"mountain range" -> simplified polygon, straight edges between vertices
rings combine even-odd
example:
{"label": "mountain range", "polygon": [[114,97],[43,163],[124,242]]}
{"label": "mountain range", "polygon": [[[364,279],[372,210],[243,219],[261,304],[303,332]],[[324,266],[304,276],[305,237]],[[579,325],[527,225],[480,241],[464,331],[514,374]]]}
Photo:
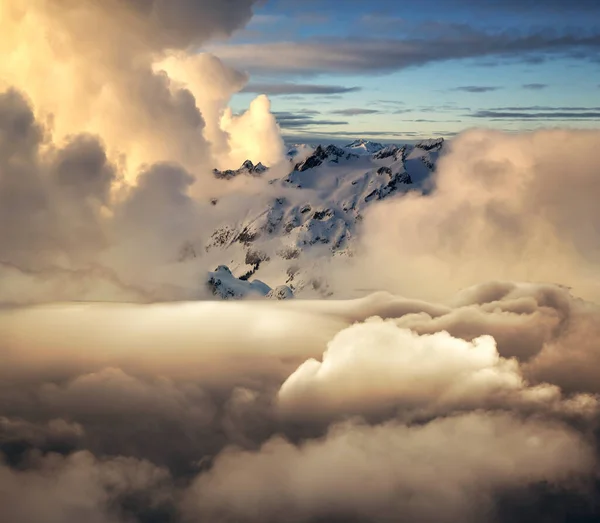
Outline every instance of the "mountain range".
{"label": "mountain range", "polygon": [[[242,219],[225,214],[204,245],[186,244],[182,249],[180,258],[183,262],[204,251],[221,260],[219,266],[207,276],[207,284],[216,297],[231,299],[252,296],[284,299],[296,296],[328,296],[327,282],[319,278],[316,268],[327,256],[352,256],[354,241],[365,211],[382,200],[399,197],[410,191],[428,192],[432,184],[431,175],[446,142],[441,138],[408,145],[385,145],[365,140],[357,140],[343,147],[332,145],[309,146],[300,144],[290,146],[287,153],[289,166],[282,175],[270,173],[265,166],[247,161],[237,170],[213,171],[215,178],[230,180],[239,177],[269,176],[270,193],[253,199]],[[213,199],[211,203],[217,211],[221,201]]]}

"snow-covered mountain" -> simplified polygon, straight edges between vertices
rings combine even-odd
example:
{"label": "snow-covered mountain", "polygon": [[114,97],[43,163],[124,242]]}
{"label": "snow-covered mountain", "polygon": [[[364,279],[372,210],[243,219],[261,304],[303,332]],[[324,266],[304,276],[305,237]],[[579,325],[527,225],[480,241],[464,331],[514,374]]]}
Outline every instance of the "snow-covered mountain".
{"label": "snow-covered mountain", "polygon": [[[251,295],[290,297],[294,294],[327,294],[327,284],[319,279],[317,270],[311,270],[325,257],[351,255],[353,242],[366,208],[384,199],[399,197],[409,191],[425,191],[429,188],[430,175],[444,146],[444,139],[434,139],[411,145],[384,145],[363,140],[355,141],[345,147],[331,145],[314,147],[295,145],[289,149],[289,169],[283,176],[270,178],[271,195],[254,200],[243,219],[232,219],[226,215],[203,246],[186,246],[197,251],[204,251],[218,258],[222,266],[207,276],[207,282],[215,295],[225,298],[236,298]],[[264,166],[247,161],[238,170],[224,171],[213,170],[216,178],[230,179],[239,176],[262,176],[269,170]],[[212,204],[218,207],[223,202],[214,200]]]}
{"label": "snow-covered mountain", "polygon": [[217,267],[215,271],[208,274],[207,285],[214,295],[223,299],[238,299],[252,297],[263,297],[273,299],[288,299],[293,297],[293,292],[288,286],[282,285],[272,289],[260,280],[249,281],[243,277],[236,278],[228,267],[222,265]]}
{"label": "snow-covered mountain", "polygon": [[362,139],[358,139],[350,143],[345,148],[350,150],[356,154],[373,154],[380,150],[384,148],[383,144]]}

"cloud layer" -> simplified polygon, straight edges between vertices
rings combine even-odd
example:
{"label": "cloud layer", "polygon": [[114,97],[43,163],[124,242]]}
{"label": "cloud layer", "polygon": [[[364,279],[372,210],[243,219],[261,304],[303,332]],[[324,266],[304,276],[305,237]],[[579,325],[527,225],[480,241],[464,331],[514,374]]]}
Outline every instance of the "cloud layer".
{"label": "cloud layer", "polygon": [[[564,288],[498,284],[476,286],[457,295],[451,306],[380,295],[354,301],[233,304],[215,302],[150,305],[70,304],[0,310],[0,411],[0,454],[0,516],[6,520],[65,522],[87,520],[114,523],[156,521],[254,521],[341,519],[380,521],[512,521],[524,496],[533,517],[543,514],[549,499],[581,517],[594,517],[592,479],[597,470],[594,433],[599,413],[595,392],[599,378],[596,345],[577,341],[599,339],[589,329],[598,324],[599,308],[573,298]],[[568,362],[579,360],[588,369],[589,380],[574,380]],[[563,521],[559,512],[547,521]],[[516,356],[512,341],[522,343]],[[492,333],[503,341],[496,347]],[[545,314],[557,322],[542,321]]]}

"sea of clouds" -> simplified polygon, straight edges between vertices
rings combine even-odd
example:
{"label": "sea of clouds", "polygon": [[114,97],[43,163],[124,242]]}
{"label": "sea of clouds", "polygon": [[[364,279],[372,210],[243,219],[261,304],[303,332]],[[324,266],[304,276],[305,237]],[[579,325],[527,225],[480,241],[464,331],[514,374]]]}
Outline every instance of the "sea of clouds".
{"label": "sea of clouds", "polygon": [[[226,192],[233,203],[222,212],[243,214],[247,200],[271,190],[267,179],[216,181],[211,168],[236,168],[246,157],[283,170],[283,142],[266,98],[258,97],[243,115],[234,115],[227,104],[248,79],[210,54],[191,52],[212,38],[224,38],[251,19],[254,0],[77,0],[0,2],[0,417],[0,521],[13,523],[314,522],[532,522],[592,521],[600,516],[598,437],[600,378],[600,132],[556,130],[510,135],[476,128],[455,138],[439,164],[431,195],[410,194],[374,206],[364,219],[356,256],[333,262],[327,270],[335,297],[325,300],[210,302],[202,278],[216,263],[209,255],[192,264],[177,263],[180,245],[210,233],[215,217],[209,198]],[[384,291],[356,300],[338,300],[345,289],[363,286]]]}

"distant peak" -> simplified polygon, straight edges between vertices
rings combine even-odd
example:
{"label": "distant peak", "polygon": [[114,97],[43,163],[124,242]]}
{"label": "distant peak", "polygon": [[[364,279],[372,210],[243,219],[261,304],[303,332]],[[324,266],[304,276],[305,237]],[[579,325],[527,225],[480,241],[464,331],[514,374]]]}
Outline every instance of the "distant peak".
{"label": "distant peak", "polygon": [[379,150],[384,148],[383,144],[360,138],[355,140],[349,144],[344,147],[347,149],[351,149],[354,151],[360,151],[364,153],[371,154],[375,153]]}
{"label": "distant peak", "polygon": [[437,138],[433,139],[429,139],[421,141],[414,146],[427,151],[434,150],[440,150],[444,143],[444,138]]}

